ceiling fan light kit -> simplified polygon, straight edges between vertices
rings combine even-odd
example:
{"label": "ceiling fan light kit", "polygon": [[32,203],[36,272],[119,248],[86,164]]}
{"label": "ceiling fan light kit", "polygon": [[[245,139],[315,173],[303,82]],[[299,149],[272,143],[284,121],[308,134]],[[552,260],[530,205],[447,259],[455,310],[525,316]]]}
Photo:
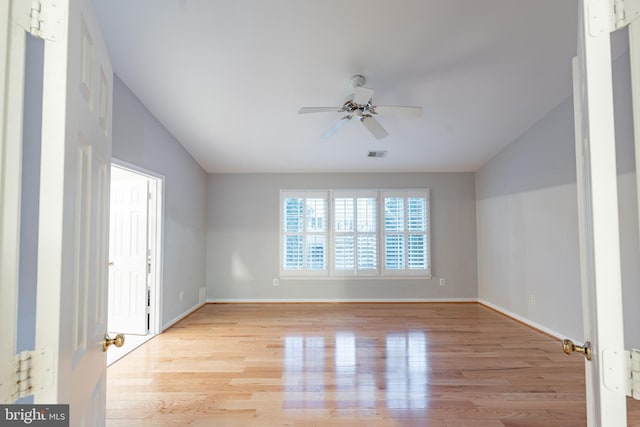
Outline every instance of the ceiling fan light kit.
{"label": "ceiling fan light kit", "polygon": [[354,94],[348,97],[346,102],[340,107],[303,107],[297,112],[300,114],[323,112],[337,112],[341,113],[346,112],[347,114],[339,119],[333,126],[321,135],[322,138],[328,138],[332,136],[343,126],[349,121],[355,118],[359,119],[375,138],[380,139],[387,137],[389,134],[373,116],[382,113],[396,114],[414,117],[420,117],[422,114],[422,107],[404,106],[377,106],[372,103],[372,97],[375,91],[374,90],[363,86],[366,82],[366,78],[362,75],[353,75],[350,80],[352,87],[355,89]]}

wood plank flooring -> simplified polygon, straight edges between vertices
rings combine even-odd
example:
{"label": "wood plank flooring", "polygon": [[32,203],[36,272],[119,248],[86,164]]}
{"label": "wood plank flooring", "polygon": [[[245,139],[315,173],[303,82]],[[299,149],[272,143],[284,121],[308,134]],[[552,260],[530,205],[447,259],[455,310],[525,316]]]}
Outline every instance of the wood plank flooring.
{"label": "wood plank flooring", "polygon": [[[107,369],[107,426],[389,426],[498,427],[521,426],[586,426],[583,358],[563,354],[558,341],[478,304],[421,303],[417,304],[208,304]],[[640,426],[640,404],[629,399],[629,425]]]}

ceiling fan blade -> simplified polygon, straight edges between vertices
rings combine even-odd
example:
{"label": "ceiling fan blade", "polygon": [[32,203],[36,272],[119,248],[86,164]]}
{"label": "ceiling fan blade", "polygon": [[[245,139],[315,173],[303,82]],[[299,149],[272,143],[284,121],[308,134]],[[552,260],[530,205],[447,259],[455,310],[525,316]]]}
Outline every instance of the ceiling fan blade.
{"label": "ceiling fan blade", "polygon": [[374,107],[374,111],[379,114],[393,114],[405,116],[410,117],[422,117],[422,107],[406,106],[394,106],[380,105]]}
{"label": "ceiling fan blade", "polygon": [[321,136],[321,138],[325,139],[329,138],[334,135],[337,131],[349,121],[351,120],[351,116],[347,115],[337,121],[331,128],[324,132]]}
{"label": "ceiling fan blade", "polygon": [[301,107],[298,112],[298,114],[314,113],[323,112],[338,112],[342,111],[342,107]]}
{"label": "ceiling fan blade", "polygon": [[352,101],[358,105],[364,105],[368,104],[372,97],[375,91],[372,89],[361,86],[355,88],[355,93]]}
{"label": "ceiling fan blade", "polygon": [[379,122],[375,120],[372,116],[366,115],[360,120],[374,136],[378,139],[382,139],[389,135],[387,131],[381,126]]}

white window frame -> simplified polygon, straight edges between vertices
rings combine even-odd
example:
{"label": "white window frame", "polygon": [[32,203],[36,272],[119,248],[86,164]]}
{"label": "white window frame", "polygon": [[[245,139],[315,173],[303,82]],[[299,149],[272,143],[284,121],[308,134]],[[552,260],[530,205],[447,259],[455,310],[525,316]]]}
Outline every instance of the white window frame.
{"label": "white window frame", "polygon": [[[380,192],[377,190],[332,190],[330,211],[331,215],[330,224],[330,234],[331,238],[329,246],[331,256],[330,260],[331,264],[330,276],[343,277],[355,277],[359,276],[372,277],[380,276],[380,239],[379,235],[380,231],[379,215],[380,205]],[[337,232],[335,225],[335,200],[339,198],[354,198],[354,232]],[[336,256],[336,236],[341,235],[353,235],[354,241],[354,270],[338,270],[335,264]],[[376,243],[376,269],[358,269],[358,247],[357,240],[359,235],[375,235]],[[376,230],[373,232],[358,232],[358,209],[357,202],[359,198],[374,198],[376,201]]]}
{"label": "white window frame", "polygon": [[[310,279],[318,278],[355,279],[382,279],[386,278],[403,279],[431,279],[431,219],[430,189],[281,189],[280,193],[279,210],[279,270],[281,278]],[[326,235],[325,270],[306,270],[306,257],[303,258],[303,269],[297,270],[284,270],[284,240],[286,234],[284,228],[284,201],[288,198],[324,198],[326,202]],[[354,270],[335,270],[335,247],[336,235],[334,215],[334,199],[342,197],[354,197],[354,208],[357,212],[357,198],[373,197],[377,200],[376,256],[376,269],[368,270],[361,270],[357,268],[357,248],[355,250]],[[408,258],[405,254],[406,265],[404,269],[388,270],[386,266],[384,211],[384,197],[404,197],[405,221],[407,220],[407,198],[414,197],[424,198],[426,203],[426,244],[426,253],[425,257],[426,269],[408,269]],[[357,231],[354,235],[354,243],[357,247]],[[302,232],[302,235],[318,234]],[[357,228],[357,215],[354,219]],[[405,235],[412,234],[405,230]],[[405,243],[405,253],[407,247]]]}
{"label": "white window frame", "polygon": [[[431,210],[430,203],[430,189],[411,189],[389,190],[385,189],[380,191],[380,216],[379,220],[380,224],[380,259],[383,276],[398,277],[422,277],[431,278],[431,237],[430,214]],[[421,232],[413,232],[409,231],[407,226],[408,216],[408,205],[407,200],[410,198],[424,198],[426,205],[426,213],[425,217],[426,225],[426,229],[424,233],[426,237],[425,249],[426,251],[425,257],[426,269],[410,269],[408,265],[408,236],[415,234],[424,234]],[[400,232],[386,232],[385,227],[384,208],[385,198],[393,198],[391,197],[404,198],[404,231]],[[405,236],[404,241],[404,253],[405,265],[403,269],[386,269],[386,249],[385,238],[387,234],[402,234]]]}
{"label": "white window frame", "polygon": [[[329,228],[331,224],[330,215],[330,195],[328,190],[281,190],[280,195],[279,215],[280,215],[279,249],[280,277],[324,277],[328,276],[330,268],[330,248],[331,242],[329,236]],[[288,198],[301,198],[305,200],[304,204],[306,208],[306,200],[320,198],[325,200],[326,217],[325,232],[310,232],[306,230],[306,214],[305,212],[303,231],[298,233],[291,233],[285,232],[284,225],[284,200]],[[288,270],[284,268],[284,261],[283,252],[285,235],[297,234],[303,236],[303,268],[299,270]],[[325,236],[325,270],[317,270],[307,269],[307,261],[306,236],[311,236],[314,235],[321,235]]]}

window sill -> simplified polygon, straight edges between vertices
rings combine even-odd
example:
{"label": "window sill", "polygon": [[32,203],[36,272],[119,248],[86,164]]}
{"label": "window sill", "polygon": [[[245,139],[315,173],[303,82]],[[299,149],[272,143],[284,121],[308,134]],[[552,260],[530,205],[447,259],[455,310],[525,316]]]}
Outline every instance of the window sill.
{"label": "window sill", "polygon": [[310,276],[299,276],[281,275],[278,280],[285,281],[293,280],[298,281],[342,281],[346,280],[350,281],[355,280],[376,280],[374,281],[385,280],[387,281],[392,280],[432,280],[433,276],[430,275],[426,276],[419,275],[411,276],[390,275],[382,276]]}

